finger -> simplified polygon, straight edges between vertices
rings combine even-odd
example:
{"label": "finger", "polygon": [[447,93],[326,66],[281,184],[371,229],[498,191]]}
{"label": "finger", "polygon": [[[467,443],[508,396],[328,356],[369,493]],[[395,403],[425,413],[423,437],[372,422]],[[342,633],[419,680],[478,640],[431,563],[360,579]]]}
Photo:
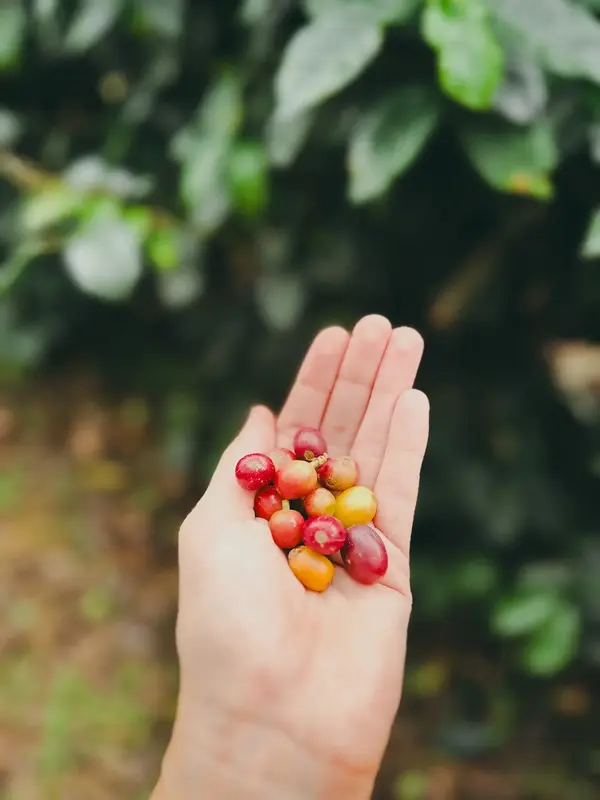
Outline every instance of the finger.
{"label": "finger", "polygon": [[229,517],[244,518],[253,518],[254,493],[243,490],[238,484],[235,477],[235,467],[240,458],[250,453],[266,453],[275,447],[275,419],[273,413],[265,406],[255,406],[251,411],[241,431],[224,452],[214,473],[208,488],[202,501],[211,504],[217,504]]}
{"label": "finger", "polygon": [[349,454],[353,442],[367,407],[376,375],[391,334],[391,323],[385,318],[378,315],[370,315],[360,320],[355,327],[330,398],[321,427],[328,446],[328,452],[333,456]]}
{"label": "finger", "polygon": [[301,427],[319,427],[325,410],[350,338],[349,333],[340,327],[330,327],[320,332],[313,342],[301,366],[297,377],[278,419],[278,444],[289,448],[296,430]]}
{"label": "finger", "polygon": [[401,327],[394,330],[390,339],[378,372],[368,406],[353,445],[351,454],[360,465],[360,482],[365,485],[373,486],[381,465],[387,442],[394,408],[398,397],[406,390],[412,388],[423,352],[423,340],[419,333],[412,328]]}
{"label": "finger", "polygon": [[411,533],[419,486],[420,472],[428,438],[429,420],[429,402],[425,394],[417,390],[411,389],[402,394],[396,403],[391,423],[388,441],[374,490],[378,503],[378,511],[375,521],[376,525],[395,546],[408,558]]}

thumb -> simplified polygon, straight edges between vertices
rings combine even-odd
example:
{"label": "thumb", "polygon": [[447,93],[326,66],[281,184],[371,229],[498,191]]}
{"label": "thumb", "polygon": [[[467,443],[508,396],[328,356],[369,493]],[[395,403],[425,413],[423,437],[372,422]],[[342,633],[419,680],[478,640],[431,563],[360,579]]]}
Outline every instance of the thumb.
{"label": "thumb", "polygon": [[243,490],[238,484],[235,477],[235,467],[240,458],[251,453],[266,453],[275,448],[276,436],[276,424],[274,415],[267,407],[258,405],[252,408],[241,431],[224,452],[214,473],[205,496],[210,503],[217,502],[228,514],[246,518],[253,517],[254,494]]}

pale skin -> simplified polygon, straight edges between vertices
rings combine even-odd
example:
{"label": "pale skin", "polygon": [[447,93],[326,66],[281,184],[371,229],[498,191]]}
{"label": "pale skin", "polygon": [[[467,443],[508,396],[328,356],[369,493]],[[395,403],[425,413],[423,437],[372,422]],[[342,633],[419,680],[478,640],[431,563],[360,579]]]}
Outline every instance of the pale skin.
{"label": "pale skin", "polygon": [[[351,334],[336,326],[320,332],[311,346],[278,419],[265,407],[255,407],[238,436],[224,453],[207,491],[182,525],[179,542],[180,590],[177,641],[180,664],[180,690],[175,725],[152,800],[366,800],[370,797],[401,697],[411,599],[409,575],[409,547],[421,467],[428,436],[429,405],[425,394],[412,388],[424,346],[420,335],[410,328],[393,329],[387,319],[374,315],[360,319]],[[384,535],[390,564],[382,583],[370,587],[357,584],[338,566],[332,584],[322,595],[306,591],[290,571],[284,554],[274,545],[266,522],[254,518],[252,494],[239,489],[234,477],[235,464],[244,454],[290,445],[294,432],[301,426],[321,427],[331,455],[351,455],[359,462],[362,483],[373,488],[379,503],[375,524]]]}

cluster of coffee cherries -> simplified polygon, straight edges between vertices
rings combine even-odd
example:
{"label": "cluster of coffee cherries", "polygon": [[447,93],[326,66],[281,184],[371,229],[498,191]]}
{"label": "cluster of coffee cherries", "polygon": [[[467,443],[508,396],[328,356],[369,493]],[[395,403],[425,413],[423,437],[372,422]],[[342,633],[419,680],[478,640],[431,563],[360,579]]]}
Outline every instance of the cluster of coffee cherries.
{"label": "cluster of coffee cherries", "polygon": [[314,428],[302,428],[294,435],[293,450],[280,448],[267,454],[253,453],[240,458],[235,470],[237,481],[243,489],[255,492],[254,507],[256,517],[267,520],[275,544],[286,552],[290,568],[299,581],[309,590],[322,593],[330,584],[334,575],[333,557],[337,554],[349,575],[361,584],[374,584],[385,574],[388,564],[387,551],[380,535],[371,524],[377,511],[377,500],[369,487],[359,485],[358,464],[350,457],[331,458],[327,454],[327,445],[320,431]]}

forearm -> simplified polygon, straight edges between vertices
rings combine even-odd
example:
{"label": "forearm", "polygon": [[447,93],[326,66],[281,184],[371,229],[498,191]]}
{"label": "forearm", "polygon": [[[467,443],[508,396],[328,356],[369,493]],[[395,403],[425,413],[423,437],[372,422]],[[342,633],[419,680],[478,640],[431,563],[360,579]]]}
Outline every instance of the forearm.
{"label": "forearm", "polygon": [[291,800],[331,800],[338,797],[347,800],[367,800],[371,797],[376,770],[356,770],[340,764],[332,764],[321,760],[318,756],[276,731],[259,730],[253,722],[242,723],[238,720],[233,728],[217,731],[208,727],[206,736],[200,735],[196,729],[191,737],[181,731],[176,731],[165,757],[161,777],[152,800]]}

